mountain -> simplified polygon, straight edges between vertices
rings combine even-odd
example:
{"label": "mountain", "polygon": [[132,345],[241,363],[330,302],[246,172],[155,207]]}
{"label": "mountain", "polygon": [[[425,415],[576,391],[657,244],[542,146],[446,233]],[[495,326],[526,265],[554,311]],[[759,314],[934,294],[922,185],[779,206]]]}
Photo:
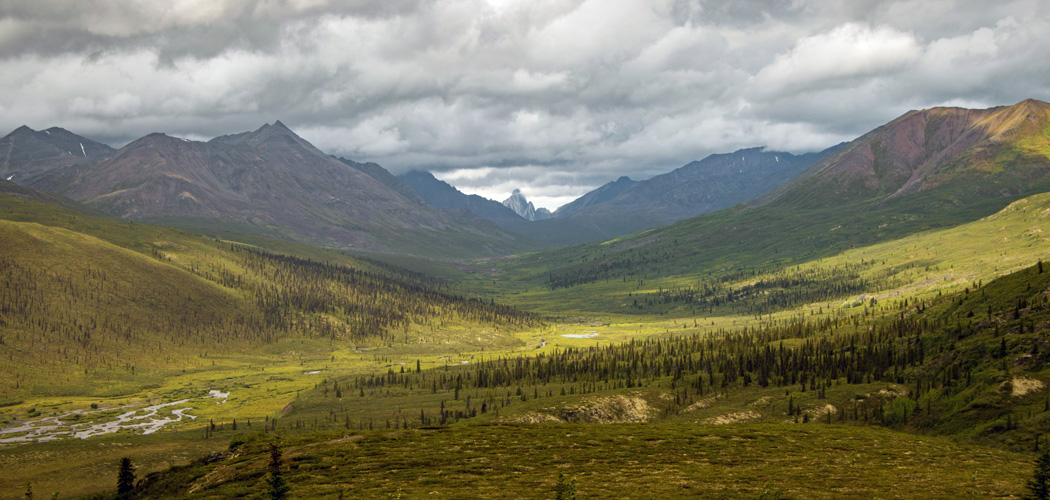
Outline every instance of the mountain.
{"label": "mountain", "polygon": [[534,238],[561,244],[569,244],[608,239],[638,231],[666,225],[694,216],[719,210],[756,198],[801,173],[820,159],[836,150],[837,146],[821,152],[797,155],[784,152],[766,151],[762,148],[743,149],[729,154],[715,154],[644,181],[636,182],[623,178],[602,187],[559,210],[558,214],[568,212],[565,216],[521,228],[520,232]]}
{"label": "mountain", "polygon": [[1034,183],[1046,181],[1050,159],[1050,104],[1030,99],[1011,106],[992,107],[988,109],[936,108],[908,112],[895,120],[866,134],[759,201],[764,204],[775,200],[801,207],[818,207],[861,200],[885,202],[904,199],[920,193],[938,192],[950,199],[952,204],[965,205],[981,199],[1004,197],[1033,192]]}
{"label": "mountain", "polygon": [[342,157],[335,158],[345,164],[359,170],[392,189],[411,201],[423,205],[427,205],[426,201],[422,198],[410,187],[403,182],[399,177],[395,176],[381,166],[373,162],[363,163],[356,162]]}
{"label": "mountain", "polygon": [[435,256],[481,255],[514,252],[521,248],[521,237],[504,232],[495,225],[458,220],[408,198],[362,170],[324,154],[278,121],[254,131],[218,137],[208,142],[190,141],[154,132],[92,162],[78,164],[50,185],[53,191],[120,218],[149,221],[210,232],[235,232],[294,240],[326,247]]}
{"label": "mountain", "polygon": [[573,201],[556,209],[552,216],[555,218],[563,218],[571,215],[591,206],[607,202],[637,183],[626,176],[622,176],[616,180],[601,186],[587,193]]}
{"label": "mountain", "polygon": [[588,215],[595,218],[605,214],[621,217],[628,215],[649,221],[655,226],[722,209],[757,197],[800,174],[816,161],[833,150],[796,156],[786,152],[766,151],[762,148],[749,148],[726,154],[715,154],[631,186],[620,194],[605,202],[597,204],[588,210]]}
{"label": "mountain", "polygon": [[646,272],[649,277],[711,269],[758,267],[803,262],[845,250],[929,230],[950,227],[989,216],[1024,196],[1050,191],[1050,104],[1029,99],[1015,105],[976,110],[957,108],[936,108],[908,113],[835,150],[794,179],[748,203],[621,239],[614,245],[586,245],[536,257],[559,269],[534,279],[543,280],[568,278],[568,282],[583,283]]}
{"label": "mountain", "polygon": [[502,204],[507,207],[526,220],[533,221],[549,219],[552,215],[550,211],[544,208],[536,209],[533,204],[526,199],[519,189],[515,189],[510,197],[503,201]]}
{"label": "mountain", "polygon": [[400,180],[429,205],[434,208],[444,210],[468,210],[482,218],[490,220],[503,227],[515,227],[527,222],[524,218],[503,204],[477,195],[468,195],[461,192],[449,184],[436,178],[429,172],[414,170],[399,176]]}
{"label": "mountain", "polygon": [[41,131],[36,131],[26,126],[21,126],[0,140],[0,178],[12,181],[24,186],[39,188],[44,183],[40,180],[55,171],[75,164],[82,163],[114,151],[111,147],[73,133],[58,127],[54,127]]}

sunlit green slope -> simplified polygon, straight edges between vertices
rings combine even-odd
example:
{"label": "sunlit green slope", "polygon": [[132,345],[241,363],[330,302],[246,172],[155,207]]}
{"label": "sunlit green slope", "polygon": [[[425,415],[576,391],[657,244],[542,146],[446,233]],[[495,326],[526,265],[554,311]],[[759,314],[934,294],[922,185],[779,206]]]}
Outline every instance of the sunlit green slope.
{"label": "sunlit green slope", "polygon": [[[477,332],[493,332],[498,325],[520,326],[536,319],[512,309],[449,294],[439,280],[353,260],[347,257],[303,248],[303,253],[332,257],[335,262],[322,262],[194,236],[174,230],[95,217],[39,202],[0,197],[0,367],[0,395],[8,399],[61,394],[120,394],[158,383],[156,370],[201,369],[215,363],[208,356],[229,356],[257,352],[261,348],[289,338],[306,338],[347,345],[417,340],[420,327],[436,322],[452,326],[475,325]],[[480,344],[491,335],[474,334]],[[495,346],[504,341],[488,338]]]}
{"label": "sunlit green slope", "polygon": [[672,276],[730,272],[775,266],[789,266],[930,230],[948,228],[989,216],[1024,196],[1050,191],[1050,104],[1029,100],[1013,106],[978,110],[943,108],[912,112],[848,144],[795,179],[753,203],[683,221],[673,225],[598,244],[583,245],[535,255],[512,262],[508,275],[532,287],[562,288],[611,281],[634,281]]}

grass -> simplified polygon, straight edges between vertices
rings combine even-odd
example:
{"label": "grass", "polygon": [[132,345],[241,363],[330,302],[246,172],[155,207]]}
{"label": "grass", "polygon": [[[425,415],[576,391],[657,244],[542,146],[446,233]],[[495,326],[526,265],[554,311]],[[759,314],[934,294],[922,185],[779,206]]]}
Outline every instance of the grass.
{"label": "grass", "polygon": [[23,446],[0,448],[0,468],[5,471],[0,476],[0,498],[21,498],[27,481],[31,483],[37,498],[48,498],[56,491],[61,499],[116,489],[117,465],[121,457],[130,457],[137,468],[139,478],[150,472],[166,470],[173,466],[188,465],[191,461],[214,452],[225,450],[228,446],[228,436],[203,439],[203,432],[178,431],[147,436],[113,435],[86,440],[65,440],[49,443],[36,444],[29,448]]}
{"label": "grass", "polygon": [[[883,430],[823,425],[754,424],[725,426],[612,424],[608,425],[547,424],[539,425],[479,425],[405,431],[287,437],[283,440],[286,468],[283,474],[299,498],[417,498],[435,495],[450,498],[552,498],[559,473],[575,480],[579,498],[1015,498],[1031,470],[1031,458],[1024,455]],[[208,466],[199,465],[172,475],[187,484],[196,498],[263,498],[266,452],[262,441],[246,444],[238,457]],[[166,495],[150,496],[148,490],[143,498],[170,498]]]}
{"label": "grass", "polygon": [[[604,281],[550,291],[529,278],[545,272],[544,264],[527,259],[511,266],[487,260],[458,288],[553,316],[544,324],[522,327],[486,323],[445,315],[395,328],[390,336],[359,339],[290,334],[266,341],[209,342],[182,348],[161,338],[144,336],[106,352],[107,360],[84,367],[59,354],[74,343],[49,345],[50,370],[37,369],[48,361],[12,361],[36,347],[11,341],[12,330],[5,330],[0,362],[7,381],[0,422],[86,409],[200,396],[213,389],[232,393],[225,406],[206,399],[192,402],[197,420],[156,436],[119,435],[89,440],[30,444],[0,449],[0,458],[19,472],[0,481],[0,496],[18,496],[29,479],[38,491],[100,492],[114,487],[104,471],[125,452],[142,463],[142,473],[161,470],[224,447],[232,421],[259,423],[278,417],[289,444],[293,487],[304,496],[338,498],[339,491],[386,496],[417,496],[435,491],[455,497],[493,497],[508,492],[547,497],[559,471],[573,472],[583,497],[630,496],[641,490],[658,496],[781,495],[785,498],[892,497],[981,495],[1007,497],[1017,493],[1028,471],[1028,456],[860,426],[786,424],[788,399],[816,415],[824,403],[813,394],[775,389],[734,392],[709,407],[667,415],[648,425],[584,426],[519,426],[506,424],[515,418],[625,393],[621,389],[584,395],[539,397],[442,429],[385,430],[385,421],[396,415],[416,421],[419,409],[464,404],[440,393],[384,391],[342,400],[321,394],[331,381],[420,367],[426,370],[503,356],[533,355],[571,347],[610,346],[629,340],[783,324],[798,318],[858,321],[858,330],[894,312],[904,299],[929,301],[1017,269],[1046,256],[1047,246],[1039,227],[1050,212],[1050,194],[1017,201],[998,214],[958,227],[921,233],[804,262],[764,269],[727,283],[737,288],[777,274],[853,266],[876,287],[864,294],[878,299],[880,306],[842,307],[853,294],[766,312],[747,311],[757,303],[747,301],[705,312],[682,304],[656,304],[639,311],[624,306],[631,297],[657,297],[664,290],[694,286],[701,279],[732,273],[718,263],[681,272],[669,264],[637,279]],[[224,243],[167,229],[109,220],[9,199],[3,211],[4,255],[25,259],[26,267],[47,269],[51,291],[73,284],[90,304],[93,271],[112,273],[121,306],[142,304],[135,317],[155,317],[171,304],[175,310],[227,311],[249,307],[244,290],[221,284],[220,270],[264,283],[247,273],[244,262],[221,250]],[[258,495],[261,458],[255,456],[200,493],[205,496]],[[965,420],[968,404],[987,405],[990,393],[972,392],[952,396],[962,424],[938,431],[971,442],[988,433],[989,419]],[[272,242],[272,250],[398,275],[397,268],[332,252]],[[885,386],[830,386],[826,400],[841,407],[860,393],[878,393]],[[656,412],[670,393],[668,379],[638,390]],[[446,264],[402,259],[395,264],[458,278],[460,271]],[[188,484],[216,467],[199,464],[173,470],[166,480]],[[760,424],[709,425],[720,417],[753,410]],[[54,457],[69,454],[70,473],[57,479]],[[972,455],[969,472],[946,465],[958,454]],[[336,314],[303,315],[310,322],[341,320]],[[995,463],[1012,464],[1018,471],[996,475]],[[212,421],[221,426],[214,438],[205,438],[205,426]],[[1026,410],[1040,406],[1038,393],[1021,402]],[[294,427],[343,429],[332,436]],[[894,486],[895,470],[905,471],[909,484]],[[361,440],[332,443],[344,434],[365,435]],[[994,387],[1001,373],[977,374]],[[573,339],[562,335],[592,332],[596,338]],[[361,432],[366,419],[384,431]],[[91,450],[108,443],[126,443],[105,452]],[[966,303],[967,311],[981,313],[987,305]],[[1020,285],[1014,284],[990,294],[1006,296]],[[342,415],[353,414],[351,430],[343,426]],[[608,244],[629,245],[630,238]]]}
{"label": "grass", "polygon": [[[879,298],[915,296],[928,296],[960,290],[978,280],[989,280],[1029,265],[1037,260],[1050,258],[1050,248],[1042,228],[1050,222],[1050,194],[1040,194],[1016,201],[994,214],[966,224],[943,229],[927,231],[872,245],[855,248],[812,260],[786,265],[755,266],[753,276],[746,267],[735,271],[742,276],[726,284],[736,288],[790,272],[826,272],[852,265],[859,268],[859,277],[868,281],[872,286],[862,294]],[[638,309],[631,306],[634,301],[653,297],[661,291],[693,287],[731,273],[713,264],[699,264],[692,270],[655,271],[637,276],[611,278],[576,286],[552,290],[528,277],[543,274],[526,260],[521,264],[512,264],[497,271],[503,274],[496,284],[487,276],[474,276],[464,281],[464,286],[476,291],[496,294],[498,300],[530,310],[564,316],[600,313],[694,317],[746,315],[747,304],[731,304],[714,311],[697,311],[695,306],[678,303]],[[836,304],[850,295],[842,294],[835,298]],[[831,301],[824,301],[823,308],[832,306]]]}

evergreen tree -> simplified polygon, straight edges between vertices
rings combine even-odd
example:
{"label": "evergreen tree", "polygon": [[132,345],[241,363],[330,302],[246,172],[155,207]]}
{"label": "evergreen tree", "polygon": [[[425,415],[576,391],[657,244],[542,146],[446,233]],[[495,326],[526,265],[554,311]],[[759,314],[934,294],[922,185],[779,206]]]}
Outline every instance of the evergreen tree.
{"label": "evergreen tree", "polygon": [[576,480],[574,479],[568,480],[563,473],[559,473],[558,481],[555,487],[555,500],[576,500]]}
{"label": "evergreen tree", "polygon": [[1050,451],[1042,454],[1036,461],[1036,469],[1032,479],[1029,480],[1026,485],[1028,492],[1023,498],[1027,500],[1050,500]]}
{"label": "evergreen tree", "polygon": [[290,488],[283,477],[281,472],[282,462],[282,452],[278,443],[270,443],[270,460],[268,467],[270,476],[267,480],[269,487],[269,498],[272,500],[281,500],[285,499]]}
{"label": "evergreen tree", "polygon": [[120,461],[117,482],[117,499],[128,499],[133,498],[135,481],[134,467],[129,457],[123,457]]}

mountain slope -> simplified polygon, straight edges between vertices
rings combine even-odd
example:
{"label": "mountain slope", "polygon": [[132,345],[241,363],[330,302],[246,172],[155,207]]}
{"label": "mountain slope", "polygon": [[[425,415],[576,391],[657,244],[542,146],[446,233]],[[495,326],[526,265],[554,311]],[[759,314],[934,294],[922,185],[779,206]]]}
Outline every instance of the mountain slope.
{"label": "mountain slope", "polygon": [[649,277],[688,272],[801,262],[850,248],[884,241],[930,229],[950,227],[995,213],[1020,197],[1050,190],[1050,104],[1027,100],[1014,106],[977,110],[942,108],[910,113],[855,140],[820,161],[797,178],[749,204],[694,218],[601,245],[587,245],[535,256],[557,269],[535,279],[547,281],[551,274],[573,277],[570,281],[580,283],[643,273]]}
{"label": "mountain slope", "polygon": [[460,210],[464,209],[469,210],[478,216],[492,221],[503,227],[516,227],[527,221],[511,209],[496,201],[487,199],[477,195],[468,195],[461,192],[449,184],[436,178],[429,172],[415,170],[403,174],[399,178],[425,201],[428,205],[437,209]]}
{"label": "mountain slope", "polygon": [[0,178],[13,181],[28,187],[41,188],[43,184],[41,179],[54,171],[104,155],[114,151],[111,147],[75,134],[59,127],[54,127],[41,131],[35,131],[23,125],[0,140]]}
{"label": "mountain slope", "polygon": [[296,240],[327,247],[438,256],[488,255],[518,251],[521,239],[494,227],[463,222],[413,201],[362,171],[326,155],[279,122],[251,132],[219,137],[205,143],[153,133],[93,162],[76,166],[60,181],[52,184],[58,192],[112,215],[210,231],[233,231]]}
{"label": "mountain slope", "polygon": [[[0,399],[28,395],[37,385],[56,383],[57,374],[92,381],[91,392],[111,391],[108,367],[133,363],[141,370],[199,367],[199,353],[243,354],[290,337],[325,338],[346,342],[392,338],[438,318],[444,323],[479,326],[531,323],[534,317],[502,306],[451,295],[441,290],[442,282],[410,272],[398,273],[388,266],[379,267],[331,252],[317,251],[323,262],[217,241],[172,229],[73,212],[54,204],[0,194],[0,296],[0,382]],[[36,373],[40,366],[50,366],[48,374]]]}
{"label": "mountain slope", "polygon": [[742,149],[733,153],[712,155],[653,178],[635,183],[626,182],[622,179],[606,186],[622,190],[617,194],[603,201],[598,200],[565,217],[541,222],[521,228],[520,232],[531,237],[562,244],[569,244],[608,239],[638,231],[670,224],[689,217],[722,209],[750,200],[763,194],[794,177],[837,148],[833,147],[825,151],[796,156],[789,153],[765,151],[761,148]]}
{"label": "mountain slope", "polygon": [[875,200],[886,202],[924,192],[936,191],[947,192],[960,204],[967,204],[966,198],[983,198],[1031,193],[1032,183],[1043,181],[1050,170],[1050,104],[1030,99],[1015,105],[976,110],[960,108],[936,108],[911,112],[857,139],[824,161],[818,163],[798,178],[765,196],[759,203],[776,201],[802,207],[820,207],[835,203]]}
{"label": "mountain slope", "polygon": [[717,154],[690,163],[671,172],[637,183],[614,198],[590,209],[588,213],[593,217],[610,212],[642,215],[660,225],[724,208],[752,199],[789,180],[801,173],[818,159],[834,150],[797,156],[783,152],[765,151],[761,148],[749,148],[726,154]]}
{"label": "mountain slope", "polygon": [[573,201],[560,207],[552,214],[554,218],[562,218],[567,217],[589,207],[606,202],[612,199],[637,183],[624,175],[616,180],[601,186],[587,193]]}
{"label": "mountain slope", "polygon": [[337,159],[341,162],[365,173],[386,186],[396,191],[407,199],[421,205],[427,205],[427,202],[415,191],[409,186],[403,182],[401,178],[395,176],[381,166],[373,162],[363,163],[355,162],[346,158],[338,157]]}

